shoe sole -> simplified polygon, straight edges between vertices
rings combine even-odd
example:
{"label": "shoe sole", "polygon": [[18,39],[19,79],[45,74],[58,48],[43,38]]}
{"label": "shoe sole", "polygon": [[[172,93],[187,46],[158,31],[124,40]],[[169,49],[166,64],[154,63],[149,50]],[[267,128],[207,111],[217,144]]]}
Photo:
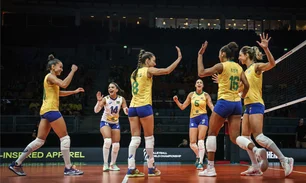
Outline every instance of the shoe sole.
{"label": "shoe sole", "polygon": [[268,169],[268,162],[267,157],[266,150],[262,150],[260,153],[260,155],[262,163],[260,167],[261,171],[264,172]]}
{"label": "shoe sole", "polygon": [[134,178],[141,177],[145,177],[145,175],[125,175],[129,178]]}
{"label": "shoe sole", "polygon": [[216,174],[212,174],[210,175],[200,175],[198,176],[205,177],[216,177],[218,175]]}
{"label": "shoe sole", "polygon": [[108,171],[120,171],[120,169],[111,169]]}
{"label": "shoe sole", "polygon": [[11,168],[9,165],[9,170],[10,170],[14,173],[19,176],[26,176],[26,174],[19,174],[13,169],[15,168]]}

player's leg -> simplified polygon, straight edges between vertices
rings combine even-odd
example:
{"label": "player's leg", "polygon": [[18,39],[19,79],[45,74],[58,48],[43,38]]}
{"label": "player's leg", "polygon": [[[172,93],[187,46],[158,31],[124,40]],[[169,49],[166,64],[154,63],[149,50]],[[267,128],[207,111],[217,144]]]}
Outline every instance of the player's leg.
{"label": "player's leg", "polygon": [[190,118],[189,131],[189,138],[190,144],[189,144],[191,149],[192,149],[196,156],[196,160],[195,164],[196,168],[199,164],[200,160],[199,155],[199,151],[197,143],[198,129],[198,124],[196,120],[197,117],[193,118]]}
{"label": "player's leg", "polygon": [[49,114],[48,115],[48,121],[50,121],[50,124],[53,130],[57,135],[60,139],[61,143],[60,142],[60,147],[63,157],[65,164],[64,175],[82,175],[84,172],[77,169],[76,168],[75,166],[72,166],[70,158],[70,145],[71,143],[70,138],[68,134],[66,124],[60,112],[56,111]]}
{"label": "player's leg", "polygon": [[145,142],[146,151],[148,155],[147,163],[148,165],[148,176],[160,176],[161,172],[156,168],[154,162],[155,164],[154,156],[153,151],[154,153],[154,121],[153,110],[151,105],[147,105],[138,109],[138,113],[140,118],[140,122],[144,132]]}
{"label": "player's leg", "polygon": [[206,136],[208,128],[208,117],[205,113],[205,115],[201,115],[202,117],[202,118],[199,124],[198,129],[198,145],[199,151],[200,163],[197,168],[199,169],[203,169],[203,161],[205,153],[205,145],[204,140]]}
{"label": "player's leg", "polygon": [[27,174],[23,171],[22,166],[22,164],[25,159],[34,151],[41,147],[44,144],[47,137],[49,133],[51,128],[50,124],[46,119],[42,118],[39,125],[38,130],[38,134],[36,139],[34,140],[29,144],[27,146],[17,160],[13,162],[9,165],[9,169],[19,176],[24,176]]}
{"label": "player's leg", "polygon": [[112,144],[112,133],[111,128],[109,123],[104,121],[101,121],[100,124],[100,132],[102,135],[104,140],[103,147],[103,159],[104,163],[103,168],[103,172],[105,172],[109,171],[108,161],[110,148]]}
{"label": "player's leg", "polygon": [[141,132],[141,126],[139,118],[137,112],[136,108],[132,107],[130,107],[128,113],[130,125],[131,137],[132,135],[131,140],[129,145],[128,162],[128,167],[127,176],[130,177],[143,177],[145,174],[139,171],[136,167],[135,163],[136,151],[139,146],[141,142],[141,136],[140,138]]}
{"label": "player's leg", "polygon": [[112,148],[111,157],[110,170],[113,171],[119,171],[120,169],[116,164],[116,162],[118,154],[120,147],[120,125],[119,123],[117,124],[112,125],[112,129],[111,133],[112,139]]}

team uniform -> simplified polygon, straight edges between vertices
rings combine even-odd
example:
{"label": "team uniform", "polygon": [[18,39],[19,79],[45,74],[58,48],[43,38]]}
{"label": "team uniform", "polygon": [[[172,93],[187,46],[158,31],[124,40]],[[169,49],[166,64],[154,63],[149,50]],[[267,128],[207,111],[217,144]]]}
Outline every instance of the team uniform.
{"label": "team uniform", "polygon": [[258,74],[256,73],[255,68],[255,64],[250,65],[245,72],[246,76],[250,86],[249,89],[249,90],[244,100],[244,104],[246,108],[244,113],[247,114],[251,115],[252,114],[264,114],[265,106],[264,107],[264,102],[262,98],[262,81],[263,75],[262,73]]}
{"label": "team uniform", "polygon": [[100,128],[102,128],[104,126],[110,126],[111,129],[116,129],[120,130],[119,118],[119,114],[123,100],[123,97],[118,95],[116,99],[112,99],[109,95],[105,97],[106,105],[104,105],[104,110],[103,114],[101,118],[100,124]]}
{"label": "team uniform", "polygon": [[223,68],[223,72],[218,74],[218,99],[216,104],[214,108],[214,112],[215,112],[219,115],[224,118],[226,118],[232,115],[241,115],[242,113],[242,108],[241,99],[239,95],[238,96],[238,91],[240,79],[241,74],[243,71],[242,67],[238,64],[232,61],[225,61],[227,62],[222,62]]}
{"label": "team uniform", "polygon": [[[49,123],[53,122],[62,117],[61,113],[59,111],[59,98],[60,88],[58,85],[54,84],[49,84],[47,80],[49,76],[52,73],[50,73],[45,76],[43,84],[44,88],[43,95],[43,103],[40,110],[40,115],[42,119],[46,119]],[[70,138],[67,134],[66,136],[60,138],[61,144],[61,150],[65,164],[64,175],[81,175],[85,172],[75,169],[71,164],[70,161]],[[45,142],[45,140],[37,138],[34,140],[29,144],[28,145],[23,152],[24,153],[32,152],[40,148]],[[23,171],[21,165],[16,165],[17,161],[22,157],[26,157],[22,154],[16,161],[9,165],[9,169],[15,173],[20,176],[24,176],[26,175]],[[67,164],[69,164],[70,168],[67,168]],[[67,159],[69,160],[69,163],[66,163]],[[25,158],[24,159],[20,161],[23,161]]]}
{"label": "team uniform", "polygon": [[43,103],[41,107],[40,112],[41,118],[46,119],[50,122],[52,122],[62,117],[61,113],[59,111],[59,93],[60,89],[58,85],[53,84],[49,84],[47,81],[47,79],[50,74],[50,73],[45,76],[43,84],[44,85],[43,98]]}
{"label": "team uniform", "polygon": [[206,101],[205,92],[200,93],[202,94],[198,94],[195,92],[193,92],[193,94],[191,98],[191,106],[190,117],[190,121],[189,128],[198,128],[199,125],[203,125],[208,126],[208,119],[206,107]]}
{"label": "team uniform", "polygon": [[141,118],[146,117],[153,114],[152,103],[152,90],[153,78],[148,78],[147,73],[148,67],[144,67],[139,69],[136,78],[136,82],[131,76],[132,93],[132,97],[133,95],[130,105],[128,115],[129,117],[133,117],[137,116]]}
{"label": "team uniform", "polygon": [[[152,103],[152,90],[153,78],[147,76],[148,72],[148,67],[139,68],[136,77],[135,81],[132,76],[130,80],[132,87],[132,99],[130,104],[128,113],[128,117],[136,117],[143,118],[149,116],[153,114]],[[130,163],[135,165],[135,154],[129,154],[128,161],[129,161],[128,166],[129,164],[127,175],[129,177],[143,177],[144,173],[140,172],[136,167],[130,167]],[[145,138],[146,148],[154,148],[154,135]],[[160,174],[159,170],[156,169],[153,161],[153,167],[149,168],[148,166],[148,176],[159,176]],[[142,139],[138,136],[132,136],[132,139],[129,148],[130,150],[131,143],[137,149]],[[147,161],[150,162],[151,157],[149,157]]]}

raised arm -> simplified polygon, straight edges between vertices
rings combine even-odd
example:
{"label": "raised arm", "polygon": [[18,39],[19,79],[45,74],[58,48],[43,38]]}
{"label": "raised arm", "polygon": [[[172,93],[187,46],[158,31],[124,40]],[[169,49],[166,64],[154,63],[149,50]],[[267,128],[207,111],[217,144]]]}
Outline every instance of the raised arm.
{"label": "raised arm", "polygon": [[241,72],[241,81],[244,86],[243,85],[242,95],[241,93],[241,98],[245,98],[246,95],[249,89],[249,84],[244,72]]}
{"label": "raised arm", "polygon": [[268,47],[268,44],[271,38],[271,37],[269,38],[267,33],[265,36],[264,32],[262,36],[260,33],[260,36],[261,42],[256,41],[259,45],[264,51],[266,56],[267,56],[268,62],[266,63],[257,63],[255,68],[257,72],[267,71],[271,69],[276,66],[275,60],[273,56]]}
{"label": "raised arm", "polygon": [[125,114],[128,115],[128,109],[126,101],[124,97],[122,97],[122,105],[121,106]]}
{"label": "raised arm", "polygon": [[180,109],[183,110],[191,103],[191,97],[193,93],[194,92],[190,92],[187,97],[183,104],[179,102],[178,97],[176,96],[173,97],[174,102],[175,102]]}
{"label": "raised arm", "polygon": [[160,68],[150,67],[148,70],[148,75],[149,77],[161,75],[166,75],[171,73],[177,66],[180,62],[182,58],[182,55],[179,47],[176,46],[177,52],[178,53],[178,57],[171,65],[166,68]]}
{"label": "raised arm", "polygon": [[214,106],[211,99],[210,95],[207,93],[205,93],[206,101],[207,106],[209,107],[212,112],[214,108]]}
{"label": "raised arm", "polygon": [[73,91],[61,91],[59,92],[59,96],[62,97],[68,96],[74,94],[76,94],[80,92],[84,92],[84,89],[83,88],[79,88]]}
{"label": "raised arm", "polygon": [[69,85],[70,84],[75,72],[76,72],[78,68],[77,66],[73,64],[71,68],[71,70],[67,77],[63,80],[60,79],[55,76],[56,75],[50,74],[47,79],[51,84],[55,84],[62,88],[66,89]]}
{"label": "raised arm", "polygon": [[104,106],[106,104],[106,100],[107,99],[103,98],[103,94],[102,96],[100,91],[98,91],[96,95],[97,99],[97,102],[94,108],[94,112],[96,113],[100,112],[100,111]]}
{"label": "raised arm", "polygon": [[207,47],[208,43],[206,40],[202,45],[198,53],[197,63],[198,67],[198,76],[201,77],[212,76],[214,74],[218,73],[222,73],[223,69],[223,65],[220,63],[217,64],[210,68],[205,69],[203,62],[203,55]]}

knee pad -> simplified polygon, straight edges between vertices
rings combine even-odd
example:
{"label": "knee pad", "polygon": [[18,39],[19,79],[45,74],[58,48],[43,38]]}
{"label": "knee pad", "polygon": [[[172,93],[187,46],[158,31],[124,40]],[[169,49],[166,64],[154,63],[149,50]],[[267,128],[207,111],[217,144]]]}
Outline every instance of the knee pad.
{"label": "knee pad", "polygon": [[141,137],[137,136],[132,136],[131,141],[129,145],[129,146],[133,147],[138,148],[141,142]]}
{"label": "knee pad", "polygon": [[118,152],[120,147],[120,145],[117,141],[117,143],[113,143],[112,146],[112,151],[114,152]]}
{"label": "knee pad", "polygon": [[71,144],[70,137],[67,135],[65,136],[61,138],[60,137],[61,145],[60,146],[61,150],[65,150],[70,149],[70,142]]}
{"label": "knee pad", "polygon": [[204,140],[198,140],[198,146],[199,150],[205,149]]}
{"label": "knee pad", "polygon": [[145,147],[148,148],[154,148],[154,136],[147,136],[149,137],[145,137]]}
{"label": "knee pad", "polygon": [[112,139],[110,138],[104,138],[104,142],[103,147],[104,147],[108,149],[110,148],[112,143]]}
{"label": "knee pad", "polygon": [[248,148],[248,145],[251,143],[253,143],[245,136],[238,136],[236,139],[236,144],[241,148],[245,150],[249,149]]}
{"label": "knee pad", "polygon": [[206,142],[206,146],[207,152],[216,152],[217,147],[216,146],[216,136],[208,136]]}
{"label": "knee pad", "polygon": [[34,151],[40,148],[45,142],[46,141],[38,138],[35,139],[35,140],[31,142],[28,146]]}
{"label": "knee pad", "polygon": [[269,146],[274,143],[272,140],[261,133],[262,134],[259,134],[256,138],[256,142],[261,146],[265,148],[271,147]]}

